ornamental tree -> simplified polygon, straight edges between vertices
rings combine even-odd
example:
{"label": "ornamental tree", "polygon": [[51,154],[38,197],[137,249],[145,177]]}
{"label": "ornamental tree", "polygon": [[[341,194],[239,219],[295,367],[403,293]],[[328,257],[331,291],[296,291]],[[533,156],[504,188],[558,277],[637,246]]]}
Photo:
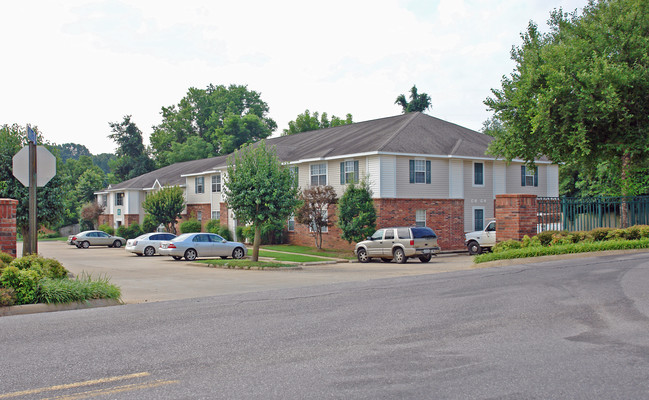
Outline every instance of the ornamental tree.
{"label": "ornamental tree", "polygon": [[350,243],[362,241],[375,232],[376,228],[376,220],[377,216],[372,197],[372,193],[366,180],[364,180],[358,185],[350,184],[339,201],[338,208],[338,226],[342,232],[341,237]]}
{"label": "ornamental tree", "polygon": [[225,180],[224,192],[228,206],[232,210],[239,221],[246,223],[250,223],[254,226],[255,234],[253,244],[252,260],[257,262],[261,240],[261,228],[269,224],[287,220],[299,203],[295,179],[289,168],[281,164],[275,152],[274,147],[267,148],[264,140],[258,143],[246,145],[227,158],[227,176]]}
{"label": "ornamental tree", "polygon": [[328,215],[328,210],[329,206],[337,203],[337,196],[334,188],[329,185],[324,186],[311,186],[303,190],[300,194],[301,205],[296,212],[295,218],[297,222],[308,226],[310,234],[314,237],[317,249],[322,249],[322,233],[324,229],[333,226],[333,223]]}
{"label": "ornamental tree", "polygon": [[176,229],[175,225],[178,219],[181,218],[181,213],[185,207],[185,201],[182,189],[178,186],[166,186],[157,192],[148,195],[142,205],[143,209],[155,220],[155,224],[162,223],[165,227],[166,231],[176,234]]}

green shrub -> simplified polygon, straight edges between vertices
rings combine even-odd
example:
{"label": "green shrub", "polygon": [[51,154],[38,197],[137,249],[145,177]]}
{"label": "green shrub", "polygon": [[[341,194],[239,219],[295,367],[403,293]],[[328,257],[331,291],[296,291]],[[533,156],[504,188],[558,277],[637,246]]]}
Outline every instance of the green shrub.
{"label": "green shrub", "polygon": [[649,238],[649,225],[637,225],[638,229],[640,230],[640,234],[642,238]]}
{"label": "green shrub", "polygon": [[4,267],[9,265],[14,259],[10,254],[2,252],[0,252],[0,272]]}
{"label": "green shrub", "polygon": [[10,266],[5,268],[4,268],[0,277],[0,286],[7,288],[12,288],[15,292],[16,304],[30,304],[35,302],[38,285],[40,278],[39,274],[36,270],[26,269],[20,269],[14,266]]}
{"label": "green shrub", "polygon": [[126,238],[127,234],[128,234],[127,227],[123,225],[121,225],[117,228],[116,233],[116,235],[122,237]]}
{"label": "green shrub", "polygon": [[229,229],[225,226],[221,226],[219,229],[218,234],[225,239],[229,241],[233,241],[231,240],[233,239],[232,234]]}
{"label": "green shrub", "polygon": [[607,240],[607,237],[608,233],[613,229],[609,228],[598,228],[591,230],[589,233],[593,241],[600,241]]}
{"label": "green shrub", "polygon": [[181,222],[179,226],[180,232],[183,233],[188,233],[201,232],[202,228],[201,222],[195,219],[189,219],[189,220]]}
{"label": "green shrub", "polygon": [[641,238],[641,234],[640,229],[638,226],[633,226],[623,230],[622,234],[625,239],[630,240],[637,240]]}
{"label": "green shrub", "polygon": [[142,225],[142,229],[143,233],[147,233],[154,232],[156,231],[159,225],[159,224],[152,215],[148,214],[147,213],[144,217]]}
{"label": "green shrub", "polygon": [[545,231],[540,233],[536,236],[539,240],[542,246],[546,246],[550,245],[554,235],[558,233],[558,231]]}
{"label": "green shrub", "polygon": [[218,234],[220,228],[220,220],[216,219],[211,219],[206,223],[205,228],[206,232]]}
{"label": "green shrub", "polygon": [[75,279],[50,279],[46,278],[40,281],[38,296],[38,301],[45,303],[64,303],[76,301],[81,301],[97,299],[119,299],[121,295],[120,289],[116,286],[110,283],[108,278],[101,278],[94,280],[88,275],[83,275]]}
{"label": "green shrub", "polygon": [[107,224],[102,224],[100,225],[99,225],[98,229],[107,233],[110,235],[114,235],[115,233],[115,232],[114,228],[113,228]]}
{"label": "green shrub", "polygon": [[514,249],[517,249],[522,247],[522,243],[516,240],[510,239],[512,240],[509,240],[497,243],[491,250],[495,253],[502,252]]}
{"label": "green shrub", "polygon": [[244,234],[244,230],[245,226],[237,226],[235,229],[237,240],[241,241],[242,242],[246,242],[246,239]]}
{"label": "green shrub", "polygon": [[127,227],[122,224],[117,230],[117,235],[126,239],[131,239],[135,238],[139,236],[143,233],[142,230],[137,222],[134,222]]}
{"label": "green shrub", "polygon": [[22,270],[32,270],[38,272],[39,278],[46,277],[55,279],[58,278],[63,278],[67,276],[69,272],[68,270],[64,268],[60,262],[54,259],[46,258],[36,255],[30,255],[22,257],[13,260],[9,265]]}
{"label": "green shrub", "polygon": [[16,300],[15,290],[12,288],[8,288],[0,287],[0,306],[11,306],[15,304]]}
{"label": "green shrub", "polygon": [[605,240],[616,240],[623,239],[624,237],[624,230],[620,229],[613,229],[608,232]]}

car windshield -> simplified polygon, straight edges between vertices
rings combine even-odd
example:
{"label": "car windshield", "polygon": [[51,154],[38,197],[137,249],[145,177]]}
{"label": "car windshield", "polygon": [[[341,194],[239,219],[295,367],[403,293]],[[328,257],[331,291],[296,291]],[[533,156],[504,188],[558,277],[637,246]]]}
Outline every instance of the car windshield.
{"label": "car windshield", "polygon": [[418,238],[435,238],[437,237],[435,233],[431,228],[425,227],[414,227],[412,228],[411,229],[413,234],[413,238],[417,239]]}

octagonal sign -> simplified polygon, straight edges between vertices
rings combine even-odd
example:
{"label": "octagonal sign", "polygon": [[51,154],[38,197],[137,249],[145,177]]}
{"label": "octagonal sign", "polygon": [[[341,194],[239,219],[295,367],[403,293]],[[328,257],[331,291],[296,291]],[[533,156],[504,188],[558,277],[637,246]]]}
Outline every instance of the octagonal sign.
{"label": "octagonal sign", "polygon": [[[41,187],[46,185],[56,174],[56,158],[43,146],[37,146],[36,157],[37,155],[37,186]],[[13,158],[13,175],[25,186],[29,186],[29,146],[24,146]]]}

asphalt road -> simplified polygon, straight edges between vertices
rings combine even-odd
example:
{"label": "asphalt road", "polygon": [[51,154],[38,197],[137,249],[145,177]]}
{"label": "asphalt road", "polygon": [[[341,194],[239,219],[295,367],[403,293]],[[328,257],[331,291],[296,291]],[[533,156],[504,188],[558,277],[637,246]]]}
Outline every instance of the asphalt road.
{"label": "asphalt road", "polygon": [[0,318],[0,399],[72,398],[151,399],[603,399],[643,399],[649,397],[649,294],[649,260],[647,252],[412,276],[349,282],[172,301]]}

